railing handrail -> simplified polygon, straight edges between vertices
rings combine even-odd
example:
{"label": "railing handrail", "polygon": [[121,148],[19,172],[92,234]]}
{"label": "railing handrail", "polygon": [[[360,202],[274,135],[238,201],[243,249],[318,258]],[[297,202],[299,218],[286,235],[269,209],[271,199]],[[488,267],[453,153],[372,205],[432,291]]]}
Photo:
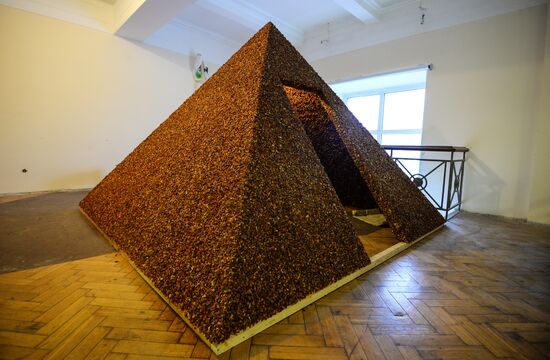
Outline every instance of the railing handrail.
{"label": "railing handrail", "polygon": [[382,148],[386,150],[403,150],[422,151],[445,152],[462,152],[464,153],[469,152],[469,148],[465,147],[445,146],[421,145],[382,145]]}

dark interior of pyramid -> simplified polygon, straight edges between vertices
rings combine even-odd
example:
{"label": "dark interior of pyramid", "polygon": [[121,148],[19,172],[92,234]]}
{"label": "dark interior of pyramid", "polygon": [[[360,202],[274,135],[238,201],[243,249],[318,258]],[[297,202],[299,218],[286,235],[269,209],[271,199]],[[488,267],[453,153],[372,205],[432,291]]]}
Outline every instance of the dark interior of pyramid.
{"label": "dark interior of pyramid", "polygon": [[296,115],[301,122],[323,166],[342,204],[346,207],[352,207],[362,209],[370,209],[378,207],[372,195],[338,133],[332,120],[334,113],[328,105],[319,95],[312,91],[297,89],[286,85],[284,88],[293,110]]}
{"label": "dark interior of pyramid", "polygon": [[253,37],[81,201],[81,210],[120,251],[124,252],[146,279],[207,342],[218,344],[369,265],[371,257],[399,242],[412,242],[439,227],[445,220],[404,174],[315,71],[272,24],[268,24]]}

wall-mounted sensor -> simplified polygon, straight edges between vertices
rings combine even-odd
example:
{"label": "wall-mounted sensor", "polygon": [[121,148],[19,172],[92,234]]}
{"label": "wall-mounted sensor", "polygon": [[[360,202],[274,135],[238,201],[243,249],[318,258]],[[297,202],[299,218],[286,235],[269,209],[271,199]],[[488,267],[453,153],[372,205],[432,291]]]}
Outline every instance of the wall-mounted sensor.
{"label": "wall-mounted sensor", "polygon": [[208,74],[208,68],[205,64],[200,53],[196,55],[193,67],[193,76],[195,81],[199,83],[203,83],[206,79],[206,75]]}

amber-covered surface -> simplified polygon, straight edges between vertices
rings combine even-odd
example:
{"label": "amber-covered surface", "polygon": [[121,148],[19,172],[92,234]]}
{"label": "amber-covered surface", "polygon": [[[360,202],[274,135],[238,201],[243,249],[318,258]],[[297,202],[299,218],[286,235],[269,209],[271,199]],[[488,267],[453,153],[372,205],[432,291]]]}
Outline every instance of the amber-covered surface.
{"label": "amber-covered surface", "polygon": [[294,114],[279,79],[274,54],[283,50],[293,57],[297,52],[270,23],[258,33],[103,180],[80,204],[82,209],[107,236],[118,245],[163,294],[213,343],[218,343],[336,281],[370,263],[300,121]]}
{"label": "amber-covered surface", "polygon": [[[162,293],[213,343],[218,343],[336,281],[369,263],[369,259],[356,235],[314,146],[284,89],[284,85],[313,92],[323,100],[323,106],[330,111],[331,136],[324,138],[338,140],[340,145],[326,149],[324,153],[345,149],[348,153],[333,156],[352,161],[377,205],[385,216],[397,239],[401,241],[412,241],[443,223],[443,219],[354,117],[340,100],[275,27],[268,23],[99,184],[81,203],[81,208],[108,237],[118,245]],[[354,183],[360,182],[355,174]]]}

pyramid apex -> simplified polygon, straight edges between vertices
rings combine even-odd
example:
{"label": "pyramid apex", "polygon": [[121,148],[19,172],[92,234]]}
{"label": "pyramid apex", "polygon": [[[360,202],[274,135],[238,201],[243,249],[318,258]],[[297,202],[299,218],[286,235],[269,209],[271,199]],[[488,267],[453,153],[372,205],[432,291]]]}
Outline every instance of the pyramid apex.
{"label": "pyramid apex", "polygon": [[266,31],[270,32],[274,30],[280,32],[280,31],[272,21],[268,21],[258,32]]}

